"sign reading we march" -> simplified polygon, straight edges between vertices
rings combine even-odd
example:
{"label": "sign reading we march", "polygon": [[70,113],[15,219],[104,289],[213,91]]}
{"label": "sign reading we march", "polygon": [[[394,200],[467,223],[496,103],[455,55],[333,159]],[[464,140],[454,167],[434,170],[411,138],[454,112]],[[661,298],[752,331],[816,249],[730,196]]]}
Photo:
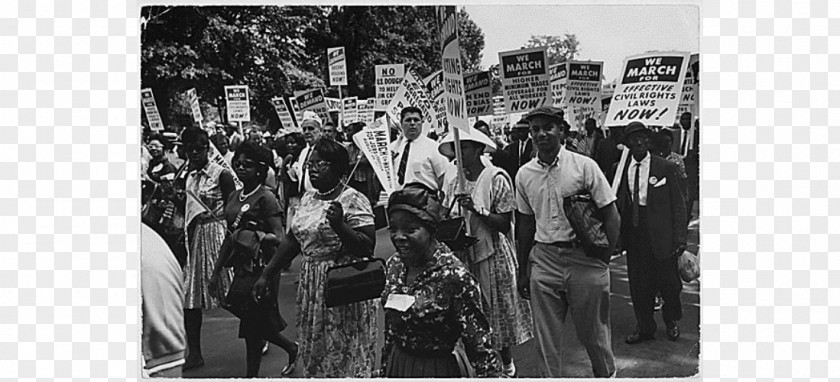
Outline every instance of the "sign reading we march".
{"label": "sign reading we march", "polygon": [[614,93],[605,122],[606,126],[626,125],[632,122],[637,121],[649,126],[670,126],[675,120],[689,59],[689,53],[683,52],[654,52],[628,57],[625,61],[621,79]]}
{"label": "sign reading we march", "polygon": [[568,74],[563,103],[566,107],[566,118],[575,129],[583,131],[586,118],[600,119],[601,101],[601,78],[603,62],[599,61],[569,61],[567,66],[568,68]]}
{"label": "sign reading we march", "polygon": [[235,122],[237,121],[246,122],[251,121],[250,112],[248,90],[248,85],[237,85],[233,86],[224,86],[227,106],[227,115],[228,121]]}
{"label": "sign reading we march", "polygon": [[499,53],[501,67],[500,71],[506,110],[510,113],[526,112],[538,107],[552,104],[552,93],[550,83],[550,76],[547,63],[546,46]]}

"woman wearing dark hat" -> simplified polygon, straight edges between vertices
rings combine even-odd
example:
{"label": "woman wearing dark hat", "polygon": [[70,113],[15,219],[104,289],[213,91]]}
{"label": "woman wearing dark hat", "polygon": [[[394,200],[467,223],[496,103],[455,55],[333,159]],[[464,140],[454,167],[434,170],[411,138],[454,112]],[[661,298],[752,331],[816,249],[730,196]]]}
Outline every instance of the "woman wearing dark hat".
{"label": "woman wearing dark hat", "polygon": [[[240,190],[234,191],[229,197],[224,209],[225,218],[230,232],[242,227],[252,227],[254,231],[265,234],[258,257],[250,261],[233,260],[234,282],[239,278],[250,277],[260,274],[273,254],[273,250],[283,235],[282,213],[278,201],[265,185],[265,181],[272,158],[270,151],[251,141],[244,141],[236,150],[232,163],[237,176],[245,186]],[[289,375],[293,371],[299,347],[280,332],[286,327],[286,322],[280,315],[276,298],[278,283],[272,283],[269,288],[270,293],[259,302],[259,309],[251,316],[240,319],[239,337],[246,340],[246,377],[258,377],[260,367],[264,340],[274,343],[284,349],[288,355],[288,363],[280,374]],[[232,259],[220,256],[216,262],[210,285],[217,286],[221,277],[222,268]],[[213,290],[218,297],[222,298],[223,290]],[[227,252],[228,257],[233,253]]]}
{"label": "woman wearing dark hat", "polygon": [[[445,196],[443,204],[448,207],[458,201],[458,206],[447,212],[450,217],[463,216],[470,210],[468,223],[471,229],[471,235],[479,239],[471,248],[457,254],[477,279],[485,302],[483,308],[493,330],[493,346],[499,351],[504,363],[505,376],[515,376],[515,369],[509,348],[523,343],[532,338],[532,321],[529,303],[518,295],[516,288],[517,263],[512,241],[512,215],[516,207],[511,179],[505,171],[481,159],[485,150],[495,148],[495,144],[489,137],[477,130],[471,129],[466,133],[460,133],[460,142],[465,178],[465,188],[462,193],[458,193],[458,181],[457,167],[452,166],[444,176],[443,189]],[[453,137],[448,136],[440,142],[439,151],[445,155],[454,155]]]}
{"label": "woman wearing dark hat", "polygon": [[385,343],[382,353],[382,376],[423,378],[434,377],[499,377],[501,367],[497,354],[492,348],[490,326],[481,308],[481,297],[477,281],[457,258],[435,239],[435,227],[440,219],[440,204],[426,191],[412,186],[392,193],[388,205],[390,238],[397,251],[387,262],[387,283],[382,295],[382,303],[385,308]]}
{"label": "woman wearing dark hat", "polygon": [[361,256],[371,256],[375,243],[374,217],[370,204],[365,196],[354,189],[345,186],[341,181],[347,175],[349,160],[345,147],[331,139],[323,138],[314,143],[309,159],[308,170],[313,189],[303,194],[289,232],[281,242],[275,254],[255,285],[254,292],[257,296],[263,295],[279,271],[293,260],[299,252],[303,254],[297,297],[297,333],[300,344],[300,356],[305,377],[344,377],[369,378],[375,366],[376,323],[376,301],[372,300],[328,308],[325,302],[325,286],[327,269],[332,265],[351,263]]}

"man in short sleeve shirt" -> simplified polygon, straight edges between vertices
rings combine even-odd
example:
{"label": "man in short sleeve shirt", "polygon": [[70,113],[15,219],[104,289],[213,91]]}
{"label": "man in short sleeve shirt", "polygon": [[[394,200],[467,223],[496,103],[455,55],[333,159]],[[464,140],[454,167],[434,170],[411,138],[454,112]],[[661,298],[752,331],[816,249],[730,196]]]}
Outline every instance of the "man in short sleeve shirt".
{"label": "man in short sleeve shirt", "polygon": [[517,224],[516,230],[519,264],[518,290],[523,297],[530,299],[539,356],[539,366],[544,377],[562,377],[563,326],[569,309],[579,339],[587,350],[595,377],[614,377],[616,369],[611,344],[610,319],[609,315],[610,281],[608,264],[585,254],[563,210],[563,198],[579,194],[589,194],[602,213],[610,245],[609,254],[613,251],[619,234],[620,220],[615,204],[616,197],[602,172],[591,158],[566,150],[563,145],[567,131],[558,108],[542,107],[529,112],[525,117],[530,124],[530,134],[537,147],[537,157],[520,168],[516,176]]}

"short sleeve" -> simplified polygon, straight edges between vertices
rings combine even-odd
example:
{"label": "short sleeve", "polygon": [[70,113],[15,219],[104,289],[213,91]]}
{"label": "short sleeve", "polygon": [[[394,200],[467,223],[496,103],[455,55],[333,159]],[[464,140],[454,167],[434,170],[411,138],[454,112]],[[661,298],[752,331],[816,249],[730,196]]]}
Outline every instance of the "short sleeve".
{"label": "short sleeve", "polygon": [[363,195],[357,191],[349,187],[342,196],[341,203],[344,210],[345,221],[351,228],[355,228],[374,225],[374,215],[369,200]]}
{"label": "short sleeve", "polygon": [[492,195],[491,210],[496,213],[506,213],[514,211],[517,208],[512,187],[507,177],[500,173],[493,178],[491,194]]}
{"label": "short sleeve", "polygon": [[617,199],[606,177],[594,161],[586,157],[583,163],[586,186],[593,200],[598,208],[602,208],[613,202]]}
{"label": "short sleeve", "polygon": [[265,194],[260,200],[260,207],[262,211],[263,218],[278,217],[283,216],[283,212],[277,198],[273,195],[267,190],[265,190]]}
{"label": "short sleeve", "polygon": [[527,215],[534,215],[534,213],[527,196],[525,185],[523,178],[523,172],[521,168],[516,177],[516,181],[515,179],[517,193],[516,191],[515,195],[516,205],[518,212]]}

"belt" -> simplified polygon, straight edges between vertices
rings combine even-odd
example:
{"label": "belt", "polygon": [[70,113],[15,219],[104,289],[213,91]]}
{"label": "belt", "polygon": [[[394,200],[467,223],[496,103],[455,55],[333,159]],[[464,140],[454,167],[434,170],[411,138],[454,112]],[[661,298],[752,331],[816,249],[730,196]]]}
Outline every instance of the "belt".
{"label": "belt", "polygon": [[441,358],[446,357],[452,355],[453,348],[447,348],[435,350],[425,350],[409,349],[403,346],[397,345],[397,348],[402,352],[406,354],[414,357],[423,358]]}
{"label": "belt", "polygon": [[577,248],[582,246],[580,242],[576,240],[577,241],[561,241],[549,243],[542,243],[544,244],[560,248]]}

